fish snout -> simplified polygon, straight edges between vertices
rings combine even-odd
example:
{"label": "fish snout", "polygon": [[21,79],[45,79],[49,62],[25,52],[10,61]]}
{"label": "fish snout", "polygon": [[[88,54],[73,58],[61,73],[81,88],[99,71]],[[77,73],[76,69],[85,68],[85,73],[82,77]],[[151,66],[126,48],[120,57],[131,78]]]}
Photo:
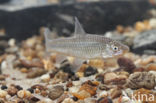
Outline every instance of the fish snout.
{"label": "fish snout", "polygon": [[128,46],[126,45],[125,44],[122,48],[123,52],[124,53],[128,52],[130,50]]}

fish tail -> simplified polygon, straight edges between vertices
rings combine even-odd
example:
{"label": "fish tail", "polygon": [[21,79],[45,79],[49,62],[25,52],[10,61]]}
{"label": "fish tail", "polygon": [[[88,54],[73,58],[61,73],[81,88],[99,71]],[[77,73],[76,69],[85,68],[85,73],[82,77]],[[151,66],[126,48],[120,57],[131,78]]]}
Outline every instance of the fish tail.
{"label": "fish tail", "polygon": [[45,41],[46,51],[48,51],[50,47],[50,44],[54,38],[53,37],[51,32],[49,28],[45,28],[44,33]]}

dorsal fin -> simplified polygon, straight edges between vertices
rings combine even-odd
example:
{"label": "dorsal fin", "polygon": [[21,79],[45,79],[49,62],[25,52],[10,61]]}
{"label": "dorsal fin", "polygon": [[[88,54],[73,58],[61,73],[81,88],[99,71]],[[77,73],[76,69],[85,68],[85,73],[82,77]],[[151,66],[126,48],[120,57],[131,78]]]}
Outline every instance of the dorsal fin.
{"label": "dorsal fin", "polygon": [[75,19],[75,30],[74,34],[75,36],[84,35],[86,34],[78,19],[77,18],[76,16]]}

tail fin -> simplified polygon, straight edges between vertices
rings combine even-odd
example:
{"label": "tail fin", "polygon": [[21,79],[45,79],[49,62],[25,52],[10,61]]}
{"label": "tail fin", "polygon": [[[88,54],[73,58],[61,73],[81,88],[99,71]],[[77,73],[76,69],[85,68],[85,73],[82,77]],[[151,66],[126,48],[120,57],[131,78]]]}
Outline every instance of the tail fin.
{"label": "tail fin", "polygon": [[48,51],[48,48],[51,46],[49,45],[52,40],[53,39],[51,35],[51,30],[50,32],[49,28],[45,28],[44,32],[45,42],[46,51]]}

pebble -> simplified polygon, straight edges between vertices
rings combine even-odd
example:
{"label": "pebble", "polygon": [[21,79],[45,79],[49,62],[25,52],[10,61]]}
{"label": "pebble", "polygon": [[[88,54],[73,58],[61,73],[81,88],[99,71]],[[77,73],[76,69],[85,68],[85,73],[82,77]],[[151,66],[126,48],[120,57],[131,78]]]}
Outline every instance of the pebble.
{"label": "pebble", "polygon": [[8,42],[8,45],[12,47],[16,45],[15,44],[16,40],[12,38],[12,40],[11,38]]}
{"label": "pebble", "polygon": [[151,20],[150,18],[149,24],[152,28],[156,29],[156,18],[152,18]]}
{"label": "pebble", "polygon": [[82,91],[80,90],[84,90],[91,94],[92,96],[96,94],[96,89],[97,91],[96,85],[89,81],[87,82],[86,82],[83,84],[82,85],[79,90]]}
{"label": "pebble", "polygon": [[37,102],[41,100],[40,99],[34,96],[33,96],[29,99],[33,102]]}
{"label": "pebble", "polygon": [[81,100],[84,100],[86,98],[91,97],[91,94],[85,90],[82,90],[76,93],[72,93],[73,95],[74,96]]}
{"label": "pebble", "polygon": [[8,93],[6,91],[2,90],[0,90],[0,98],[5,98],[6,97]]}
{"label": "pebble", "polygon": [[147,71],[156,71],[156,63],[152,63],[151,65],[150,63],[147,67]]}
{"label": "pebble", "polygon": [[30,92],[26,90],[21,90],[17,92],[18,97],[23,98],[29,98],[31,96],[31,92]]}
{"label": "pebble", "polygon": [[7,89],[8,87],[6,85],[2,85],[1,88],[3,90]]}
{"label": "pebble", "polygon": [[18,91],[18,89],[16,87],[12,86],[10,86],[7,90],[8,94],[12,96],[16,95]]}
{"label": "pebble", "polygon": [[85,77],[93,75],[97,73],[97,69],[90,66],[86,68],[84,72],[84,75]]}
{"label": "pebble", "polygon": [[118,97],[122,94],[122,92],[120,88],[113,88],[111,91],[111,98],[114,99]]}
{"label": "pebble", "polygon": [[34,78],[42,75],[46,73],[47,71],[45,69],[39,68],[33,68],[33,70],[27,74],[27,78]]}
{"label": "pebble", "polygon": [[53,100],[57,99],[58,98],[64,93],[64,89],[63,86],[55,86],[48,91],[50,91],[48,95],[49,98]]}
{"label": "pebble", "polygon": [[124,57],[120,57],[119,59],[118,57],[117,63],[118,61],[118,65],[121,67],[119,68],[123,68],[125,71],[132,72],[136,67],[132,60],[129,59]]}
{"label": "pebble", "polygon": [[68,98],[64,99],[65,100],[61,103],[74,103],[73,99],[69,98]]}
{"label": "pebble", "polygon": [[155,77],[155,75],[151,73],[145,72],[136,72],[130,75],[128,80],[127,81],[126,86],[127,86],[133,89],[144,88],[153,89],[156,84]]}
{"label": "pebble", "polygon": [[50,75],[48,74],[43,75],[41,76],[41,80],[44,82],[49,82],[50,80]]}
{"label": "pebble", "polygon": [[102,91],[101,93],[100,91],[99,97],[107,97],[108,96],[108,92],[106,91]]}
{"label": "pebble", "polygon": [[31,88],[26,89],[32,93],[34,93],[34,90]]}
{"label": "pebble", "polygon": [[119,75],[115,73],[111,72],[110,73],[106,73],[104,76],[104,83],[109,84],[125,84],[126,82],[127,76],[125,75]]}
{"label": "pebble", "polygon": [[98,99],[97,102],[98,103],[112,103],[114,102],[110,99],[106,97],[102,97]]}

